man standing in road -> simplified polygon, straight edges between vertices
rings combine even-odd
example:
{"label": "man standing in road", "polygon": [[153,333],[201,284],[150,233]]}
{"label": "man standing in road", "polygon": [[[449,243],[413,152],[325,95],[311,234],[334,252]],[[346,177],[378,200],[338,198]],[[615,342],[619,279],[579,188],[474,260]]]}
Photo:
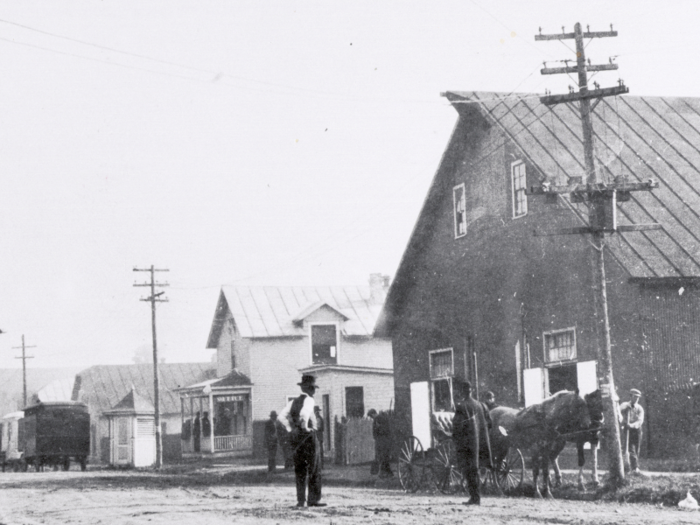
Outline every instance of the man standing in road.
{"label": "man standing in road", "polygon": [[278,444],[278,433],[277,412],[272,411],[269,418],[266,422],[265,427],[265,444],[268,454],[268,473],[273,473],[276,469],[276,459]]}
{"label": "man standing in road", "polygon": [[480,488],[479,467],[481,459],[483,465],[492,467],[489,435],[490,417],[483,404],[471,397],[471,384],[467,381],[455,383],[455,415],[453,421],[453,435],[458,465],[466,480],[470,498],[464,505],[480,505]]}
{"label": "man standing in road", "polygon": [[325,422],[321,414],[321,407],[315,404],[314,412],[316,419],[317,430],[316,431],[317,437],[320,445],[319,468],[322,469],[324,468],[324,449],[325,427]]}
{"label": "man standing in road", "polygon": [[642,433],[642,427],[644,420],[644,411],[639,402],[641,395],[640,391],[634,388],[630,390],[631,401],[620,404],[619,408],[620,412],[619,417],[622,429],[625,433],[624,440],[626,453],[629,457],[630,468],[632,474],[640,474],[639,465],[639,455]]}
{"label": "man standing in road", "polygon": [[[290,443],[293,450],[293,456],[296,482],[297,502],[296,507],[303,507],[306,503],[310,507],[321,507],[327,505],[320,502],[322,494],[322,484],[320,466],[320,444],[316,432],[317,426],[314,411],[315,404],[313,396],[317,388],[314,376],[304,374],[299,384],[302,394],[288,403],[286,407],[280,413],[279,417],[285,427],[290,433]],[[308,501],[306,494],[307,482],[308,484]]]}

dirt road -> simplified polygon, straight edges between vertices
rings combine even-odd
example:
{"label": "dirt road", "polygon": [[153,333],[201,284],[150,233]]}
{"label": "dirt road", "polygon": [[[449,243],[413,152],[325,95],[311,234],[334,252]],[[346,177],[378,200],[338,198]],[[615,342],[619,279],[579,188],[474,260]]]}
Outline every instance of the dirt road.
{"label": "dirt road", "polygon": [[408,495],[396,490],[338,487],[323,489],[327,508],[297,510],[293,508],[294,489],[288,478],[281,482],[241,485],[219,472],[196,477],[133,472],[71,472],[0,474],[0,522],[7,525],[68,523],[79,524],[185,524],[189,525],[242,524],[276,524],[287,523],[337,525],[351,523],[427,525],[448,523],[491,524],[509,523],[518,524],[546,523],[563,524],[636,524],[653,522],[658,524],[699,523],[700,514],[649,505],[567,501],[543,501],[520,498],[485,497],[481,507],[466,507],[461,504],[465,497],[421,493]]}

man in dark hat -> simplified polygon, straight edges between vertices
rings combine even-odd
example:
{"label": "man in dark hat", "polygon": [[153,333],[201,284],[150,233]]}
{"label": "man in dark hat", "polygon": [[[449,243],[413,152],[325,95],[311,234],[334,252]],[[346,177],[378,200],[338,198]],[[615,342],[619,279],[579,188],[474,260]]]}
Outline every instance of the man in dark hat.
{"label": "man in dark hat", "polygon": [[640,474],[639,465],[639,453],[642,435],[642,427],[644,420],[644,411],[639,402],[642,393],[637,389],[630,389],[631,400],[621,404],[619,408],[620,412],[619,417],[621,427],[625,433],[624,441],[625,445],[625,455],[629,456],[629,461],[631,472],[636,475]]}
{"label": "man in dark hat", "polygon": [[276,459],[278,444],[278,435],[277,431],[278,427],[277,418],[277,412],[272,411],[269,418],[266,422],[265,427],[265,443],[268,454],[268,472],[271,473],[275,472],[276,468]]}
{"label": "man in dark hat", "polygon": [[[320,463],[321,444],[316,433],[317,425],[314,410],[315,404],[313,396],[317,388],[314,376],[304,374],[299,384],[302,394],[287,404],[278,416],[290,434],[290,442],[292,447],[296,482],[297,500],[297,507],[302,507],[306,504],[310,507],[321,507],[327,505],[321,501],[322,485]],[[308,500],[306,494],[308,485]]]}
{"label": "man in dark hat", "polygon": [[485,395],[484,403],[489,411],[493,410],[495,408],[499,406],[496,402],[495,394],[491,391],[487,391]]}
{"label": "man in dark hat", "polygon": [[480,505],[480,484],[479,471],[480,459],[484,466],[492,467],[489,435],[490,417],[483,404],[471,397],[471,384],[467,381],[455,381],[455,415],[453,421],[453,435],[458,465],[466,480],[470,498],[464,505]]}

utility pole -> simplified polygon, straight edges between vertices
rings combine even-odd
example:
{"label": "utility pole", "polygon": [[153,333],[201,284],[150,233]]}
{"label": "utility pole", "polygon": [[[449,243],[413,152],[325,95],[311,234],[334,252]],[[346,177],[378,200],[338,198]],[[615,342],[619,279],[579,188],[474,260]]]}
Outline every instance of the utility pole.
{"label": "utility pole", "polygon": [[15,357],[15,359],[22,359],[23,371],[23,407],[27,407],[27,391],[26,368],[26,360],[34,357],[32,356],[26,356],[26,348],[34,348],[37,346],[25,346],[25,338],[23,333],[22,338],[22,347],[13,347],[13,349],[22,349],[22,357]]}
{"label": "utility pole", "polygon": [[158,359],[156,328],[156,302],[168,302],[168,298],[160,298],[165,292],[163,291],[156,293],[154,288],[169,286],[169,283],[157,283],[155,280],[155,272],[166,272],[170,270],[166,269],[156,269],[152,264],[151,267],[144,269],[134,268],[133,271],[137,271],[150,272],[150,283],[136,283],[132,286],[139,287],[150,287],[151,293],[149,297],[139,299],[151,303],[153,356],[154,389],[155,427],[156,449],[156,461],[155,468],[160,469],[162,465],[162,443],[160,419],[159,388]]}
{"label": "utility pole", "polygon": [[565,60],[565,68],[548,68],[545,63],[541,74],[578,73],[578,93],[571,88],[569,94],[557,95],[548,94],[539,100],[549,106],[557,104],[578,102],[582,128],[586,179],[585,183],[578,177],[571,177],[567,186],[558,186],[547,181],[540,187],[532,187],[529,193],[551,195],[556,201],[556,194],[569,193],[572,202],[589,204],[589,226],[558,231],[562,234],[592,234],[594,281],[596,318],[599,312],[602,319],[596,322],[597,355],[600,365],[599,372],[604,399],[605,425],[604,433],[607,439],[611,482],[618,486],[625,478],[621,447],[620,429],[618,425],[613,372],[604,257],[605,233],[613,233],[617,231],[639,231],[662,228],[657,224],[617,225],[616,210],[618,202],[630,200],[632,191],[647,191],[659,186],[657,181],[649,180],[638,184],[616,179],[613,183],[604,183],[595,167],[593,139],[592,112],[603,97],[624,94],[629,92],[623,81],[618,80],[618,86],[610,88],[600,88],[596,82],[593,89],[589,91],[587,72],[615,70],[619,67],[610,60],[609,64],[593,65],[586,61],[584,39],[588,38],[617,37],[617,32],[610,27],[610,31],[600,32],[582,31],[580,23],[576,23],[573,33],[566,33],[547,35],[540,34],[535,36],[535,41],[574,39],[576,47],[576,66],[569,66]]}

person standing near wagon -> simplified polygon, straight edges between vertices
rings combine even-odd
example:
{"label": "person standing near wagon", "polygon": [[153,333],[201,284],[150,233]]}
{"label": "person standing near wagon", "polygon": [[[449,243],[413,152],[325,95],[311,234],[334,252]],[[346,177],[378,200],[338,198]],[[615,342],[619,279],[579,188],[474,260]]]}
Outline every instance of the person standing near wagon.
{"label": "person standing near wagon", "polygon": [[639,401],[641,394],[639,390],[634,388],[630,390],[631,401],[620,404],[619,411],[619,418],[622,430],[625,432],[624,441],[626,445],[626,453],[629,457],[630,467],[632,474],[640,474],[639,465],[639,454],[642,435],[642,427],[644,420],[644,410]]}
{"label": "person standing near wagon", "polygon": [[492,467],[491,453],[489,435],[490,418],[484,404],[471,397],[471,384],[467,381],[455,383],[455,413],[453,421],[453,437],[458,465],[466,480],[470,499],[462,504],[469,505],[480,505],[480,481],[479,474],[480,460],[483,466]]}
{"label": "person standing near wagon", "polygon": [[[315,404],[313,396],[317,388],[314,376],[305,374],[299,384],[302,394],[288,403],[278,416],[281,421],[290,434],[290,442],[293,452],[297,499],[297,507],[302,507],[306,504],[310,507],[322,507],[327,505],[321,501],[322,484],[320,462],[321,445],[316,434],[317,426],[314,410]],[[308,500],[306,494],[308,485]]]}
{"label": "person standing near wagon", "polygon": [[380,478],[389,477],[393,477],[394,475],[391,469],[392,437],[392,430],[389,415],[385,412],[378,413],[375,409],[370,409],[366,415],[373,419],[373,437],[375,441],[375,462],[372,468],[378,473]]}

